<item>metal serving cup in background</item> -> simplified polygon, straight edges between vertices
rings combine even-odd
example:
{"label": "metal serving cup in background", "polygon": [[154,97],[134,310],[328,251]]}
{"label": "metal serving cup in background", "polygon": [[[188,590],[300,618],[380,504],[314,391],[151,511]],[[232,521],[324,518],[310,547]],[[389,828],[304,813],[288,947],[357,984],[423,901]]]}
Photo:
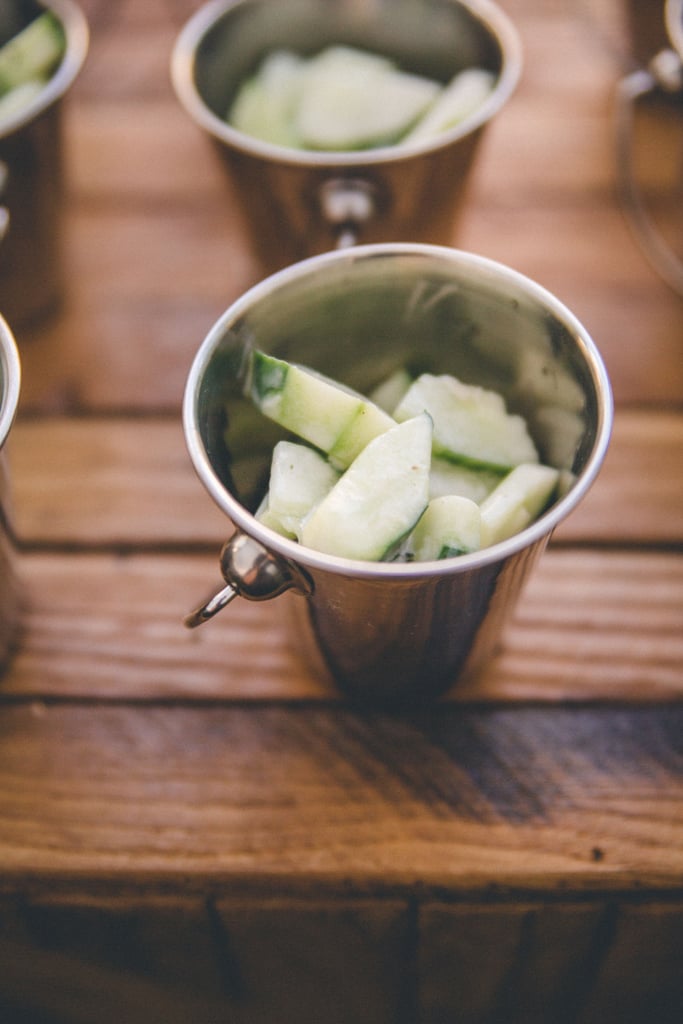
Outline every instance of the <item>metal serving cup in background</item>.
{"label": "metal serving cup in background", "polygon": [[[619,83],[616,101],[616,133],[618,182],[625,214],[636,238],[651,265],[669,285],[683,297],[683,261],[671,247],[649,215],[636,179],[635,160],[633,151],[635,111],[638,103],[657,94],[683,107],[683,0],[667,0],[662,6],[662,21],[656,23],[657,30],[668,38],[669,46],[665,46],[654,55],[648,54],[647,66],[638,68],[624,77]],[[642,18],[654,25],[656,21],[652,8],[642,4],[632,3],[629,9],[633,11],[634,28],[640,28]]]}
{"label": "metal serving cup in background", "polygon": [[15,638],[20,616],[20,589],[16,569],[16,554],[11,519],[9,476],[5,446],[16,413],[20,389],[20,362],[14,338],[5,320],[0,316],[0,674],[7,664]]}
{"label": "metal serving cup in background", "polygon": [[[280,269],[300,259],[356,242],[411,241],[450,244],[465,197],[467,183],[484,129],[510,98],[520,76],[522,60],[518,33],[502,10],[487,0],[377,0],[371,3],[340,0],[217,0],[200,8],[179,34],[172,56],[171,73],[177,96],[188,113],[215,143],[236,188],[256,256],[265,272]],[[353,45],[391,57],[403,68],[446,82],[463,67],[480,65],[496,73],[496,85],[486,102],[464,122],[427,142],[342,153],[301,151],[262,142],[232,128],[224,119],[238,88],[266,54],[276,48],[287,48],[306,56],[334,43]]]}
{"label": "metal serving cup in background", "polygon": [[0,203],[9,213],[9,223],[0,252],[0,309],[15,331],[53,311],[58,305],[63,291],[61,248],[62,207],[63,203],[62,100],[82,67],[88,49],[89,33],[85,17],[71,0],[3,0],[2,26],[16,32],[46,9],[51,9],[63,24],[66,39],[64,56],[59,66],[34,100],[0,125]]}
{"label": "metal serving cup in background", "polygon": [[[355,247],[317,256],[282,271],[254,286],[225,312],[201,344],[189,374],[184,401],[184,428],[191,459],[206,489],[237,529],[221,553],[221,569],[227,586],[186,621],[191,627],[205,621],[237,595],[261,601],[291,588],[302,596],[291,600],[311,662],[348,693],[365,700],[394,702],[426,700],[447,690],[461,674],[476,671],[494,652],[523,584],[557,524],[580,502],[597,474],[608,446],[612,417],[611,390],[602,360],[586,330],[556,298],[520,273],[486,259],[449,248],[406,243]],[[560,468],[564,484],[561,496],[534,524],[509,540],[482,551],[443,561],[406,564],[361,562],[321,554],[282,537],[259,522],[253,514],[266,490],[273,443],[280,434],[242,393],[245,365],[252,347],[307,365],[365,394],[399,366],[415,372],[448,373],[503,393],[510,410],[525,415],[543,461]]]}

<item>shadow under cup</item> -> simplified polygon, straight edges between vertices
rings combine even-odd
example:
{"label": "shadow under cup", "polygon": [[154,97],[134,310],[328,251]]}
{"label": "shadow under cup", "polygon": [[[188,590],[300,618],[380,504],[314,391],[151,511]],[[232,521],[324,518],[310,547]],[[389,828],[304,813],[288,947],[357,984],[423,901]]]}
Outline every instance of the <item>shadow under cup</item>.
{"label": "shadow under cup", "polygon": [[[271,272],[302,259],[337,247],[345,237],[362,244],[405,240],[450,245],[477,151],[486,126],[507,102],[518,82],[522,60],[518,33],[505,14],[494,3],[463,0],[375,0],[371,3],[343,0],[216,0],[201,7],[180,33],[172,54],[171,75],[179,102],[213,142],[233,184],[250,241],[263,271]],[[406,70],[446,83],[461,69],[478,65],[495,73],[497,83],[487,101],[459,125],[424,143],[339,153],[302,151],[262,142],[232,128],[224,119],[239,87],[268,53],[284,47],[306,57],[336,43],[386,55]]]}
{"label": "shadow under cup", "polygon": [[[561,303],[530,280],[501,265],[455,249],[407,244],[357,247],[312,258],[266,279],[239,299],[214,326],[197,353],[187,382],[184,412],[186,441],[194,464],[207,490],[238,529],[226,549],[243,537],[301,594],[288,600],[297,617],[296,635],[312,664],[347,693],[368,701],[392,702],[421,701],[446,691],[461,674],[475,670],[492,655],[522,586],[555,526],[577,505],[596,476],[608,445],[612,414],[611,393],[604,366],[587,332]],[[400,366],[412,372],[448,373],[504,394],[509,410],[525,415],[542,460],[562,470],[563,493],[536,523],[511,539],[485,550],[439,562],[403,564],[359,562],[321,554],[279,536],[252,516],[266,490],[273,444],[282,434],[243,394],[245,367],[253,347],[311,367],[365,394]],[[264,598],[272,594],[249,592],[255,567],[244,566],[232,578],[223,558],[223,574],[242,596]]]}

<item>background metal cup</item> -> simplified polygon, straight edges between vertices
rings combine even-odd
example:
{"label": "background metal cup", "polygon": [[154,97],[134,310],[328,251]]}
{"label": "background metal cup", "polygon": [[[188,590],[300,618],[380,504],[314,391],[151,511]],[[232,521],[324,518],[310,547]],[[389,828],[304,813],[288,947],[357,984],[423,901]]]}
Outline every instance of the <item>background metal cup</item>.
{"label": "background metal cup", "polygon": [[20,590],[16,569],[16,554],[11,519],[11,500],[9,474],[5,446],[16,413],[20,389],[20,362],[14,338],[5,320],[0,316],[0,674],[7,663],[15,637],[20,615]]}
{"label": "background metal cup", "polygon": [[[476,670],[493,652],[523,584],[556,525],[578,504],[595,478],[607,449],[612,419],[611,391],[603,363],[588,333],[564,305],[531,280],[500,264],[452,248],[405,244],[360,246],[315,257],[278,273],[252,288],[223,314],[199,348],[187,381],[184,406],[185,438],[195,467],[206,489],[238,529],[221,556],[226,601],[237,594],[260,601],[289,587],[303,596],[290,600],[299,624],[299,637],[316,665],[348,692],[367,700],[423,700],[445,691],[461,673]],[[257,521],[253,514],[266,488],[273,441],[281,435],[241,393],[245,358],[252,346],[306,365],[365,393],[398,367],[448,374],[503,392],[510,409],[526,416],[543,460],[561,469],[566,485],[561,497],[535,524],[509,540],[482,551],[446,561],[408,564],[359,562],[321,554],[284,539]],[[269,593],[264,568],[269,562],[273,586]]]}
{"label": "background metal cup", "polygon": [[[343,0],[216,0],[201,7],[181,31],[172,54],[171,75],[179,101],[215,144],[238,193],[253,248],[262,268],[268,272],[348,242],[417,241],[450,245],[484,128],[510,98],[521,72],[521,49],[516,29],[498,7],[486,0],[377,0],[371,3]],[[486,103],[462,124],[426,143],[351,153],[303,152],[257,141],[229,126],[223,118],[238,87],[268,51],[284,46],[303,54],[314,53],[331,43],[346,43],[390,56],[405,68],[446,82],[464,66],[481,65],[497,73],[497,85]]]}
{"label": "background metal cup", "polygon": [[51,312],[58,304],[62,291],[61,233],[63,193],[62,120],[62,99],[73,83],[85,60],[89,35],[86,20],[78,7],[70,0],[3,0],[1,26],[7,38],[47,8],[51,9],[63,24],[66,36],[66,50],[61,63],[44,88],[29,105],[0,126],[0,164],[4,170],[4,186],[0,190],[0,204],[9,211],[9,223],[0,252],[0,309],[15,330]]}

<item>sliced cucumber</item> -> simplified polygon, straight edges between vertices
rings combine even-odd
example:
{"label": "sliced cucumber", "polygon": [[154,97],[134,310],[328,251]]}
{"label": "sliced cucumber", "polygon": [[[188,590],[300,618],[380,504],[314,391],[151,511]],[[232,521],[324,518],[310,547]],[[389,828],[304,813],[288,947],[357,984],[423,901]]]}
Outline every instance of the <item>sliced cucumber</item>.
{"label": "sliced cucumber", "polygon": [[339,478],[339,474],[321,454],[307,446],[284,440],[276,444],[272,456],[268,495],[266,523],[291,536],[300,537],[302,520],[331,489]]}
{"label": "sliced cucumber", "polygon": [[399,368],[373,388],[368,398],[387,413],[391,414],[407,391],[412,382],[412,376],[403,368]]}
{"label": "sliced cucumber", "polygon": [[372,438],[397,425],[392,418],[364,397],[329,380],[311,370],[255,350],[252,357],[248,388],[251,398],[266,416],[329,455],[335,466],[346,469]]}
{"label": "sliced cucumber", "polygon": [[504,471],[522,463],[538,462],[538,454],[522,417],[508,413],[502,396],[496,392],[464,383],[452,376],[423,374],[412,385],[394,411],[394,419],[400,422],[424,411],[429,413],[434,423],[434,454],[455,462]]}
{"label": "sliced cucumber", "polygon": [[496,77],[492,72],[482,68],[468,68],[458,73],[440,93],[434,102],[418,122],[407,134],[402,141],[408,143],[420,142],[432,138],[440,133],[453,127],[469,116],[483,104],[494,88]]}
{"label": "sliced cucumber", "polygon": [[51,11],[46,11],[30,22],[28,26],[14,36],[0,48],[0,95],[34,79],[46,79],[56,66],[63,56],[65,44],[64,30],[58,18]]}
{"label": "sliced cucumber", "polygon": [[560,475],[558,470],[542,464],[524,464],[516,467],[510,472],[480,506],[481,516],[481,545],[485,547],[505,540],[529,526],[547,506],[556,490]]}
{"label": "sliced cucumber", "polygon": [[284,527],[279,517],[271,514],[269,506],[269,496],[267,492],[253,515],[257,520],[277,533],[289,539],[296,539],[296,534]]}
{"label": "sliced cucumber", "polygon": [[302,544],[324,553],[352,559],[378,561],[390,556],[418,521],[428,504],[428,484],[432,439],[432,424],[429,415],[422,414],[383,433],[368,444],[327,495],[303,522],[301,534]]}
{"label": "sliced cucumber", "polygon": [[45,87],[44,81],[37,79],[33,79],[15,87],[0,97],[0,124],[20,113],[31,104]]}
{"label": "sliced cucumber", "polygon": [[484,500],[501,481],[501,473],[491,470],[481,469],[455,463],[433,455],[430,473],[430,499],[448,495],[456,495],[468,498],[479,504]]}
{"label": "sliced cucumber", "polygon": [[305,85],[295,120],[295,130],[306,148],[327,151],[347,151],[387,145],[397,142],[433,102],[442,87],[435,81],[400,70],[385,58],[348,47],[338,46],[328,48],[309,62]]}
{"label": "sliced cucumber", "polygon": [[455,495],[447,495],[431,500],[426,510],[416,526],[408,543],[408,547],[415,561],[429,561],[452,557],[477,550],[481,543],[481,513],[478,505],[468,498]]}
{"label": "sliced cucumber", "polygon": [[257,73],[242,85],[227,115],[227,121],[240,131],[267,142],[292,147],[300,147],[300,141],[294,129],[294,114],[301,95],[304,61],[289,51],[279,50],[271,53],[264,60]]}

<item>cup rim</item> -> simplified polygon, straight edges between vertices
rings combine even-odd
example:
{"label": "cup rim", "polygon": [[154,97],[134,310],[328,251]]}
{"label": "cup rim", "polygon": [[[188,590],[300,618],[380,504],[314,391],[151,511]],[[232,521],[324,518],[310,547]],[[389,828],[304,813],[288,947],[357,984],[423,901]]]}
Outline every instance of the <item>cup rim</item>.
{"label": "cup rim", "polygon": [[[189,372],[184,394],[182,415],[186,443],[195,471],[215,502],[233,524],[259,542],[270,552],[302,567],[369,579],[398,579],[415,580],[422,577],[448,575],[499,562],[548,538],[554,529],[580,502],[592,484],[604,460],[610,440],[613,420],[613,397],[607,371],[599,351],[587,330],[570,310],[552,293],[525,275],[495,260],[461,249],[417,243],[377,243],[337,250],[308,258],[279,271],[248,289],[216,321],[197,350]],[[232,495],[216,475],[201,439],[197,421],[198,399],[204,374],[216,348],[232,324],[239,319],[258,301],[294,279],[304,277],[331,263],[349,263],[382,257],[397,257],[403,254],[433,259],[473,270],[484,277],[514,284],[559,319],[580,342],[582,355],[593,381],[598,399],[595,443],[584,467],[567,493],[531,525],[503,542],[450,560],[407,563],[368,562],[324,554],[281,536],[260,522]]]}
{"label": "cup rim", "polygon": [[19,399],[21,379],[21,369],[19,355],[15,339],[5,319],[0,314],[0,367],[2,374],[0,381],[0,451],[4,445],[15,417]]}
{"label": "cup rim", "polygon": [[72,0],[39,0],[42,7],[53,12],[61,21],[65,31],[66,43],[64,55],[58,67],[34,99],[17,113],[4,121],[0,133],[0,139],[7,137],[31,121],[62,97],[71,86],[84,64],[89,45],[89,28],[87,20],[81,8]]}
{"label": "cup rim", "polygon": [[521,40],[517,29],[507,14],[492,0],[450,0],[455,4],[465,8],[498,39],[502,56],[501,71],[492,93],[480,107],[456,126],[440,133],[431,140],[353,151],[323,151],[299,150],[258,140],[236,129],[212,112],[202,98],[195,84],[194,71],[197,47],[209,30],[228,10],[241,4],[247,0],[208,0],[188,20],[177,37],[171,53],[170,66],[171,81],[179,102],[194,121],[216,140],[246,154],[284,164],[308,167],[341,169],[396,162],[445,148],[481,128],[503,107],[517,87],[521,74],[523,61]]}
{"label": "cup rim", "polygon": [[679,57],[683,60],[683,0],[666,0],[665,11],[665,18],[667,31],[672,45],[675,49]]}

